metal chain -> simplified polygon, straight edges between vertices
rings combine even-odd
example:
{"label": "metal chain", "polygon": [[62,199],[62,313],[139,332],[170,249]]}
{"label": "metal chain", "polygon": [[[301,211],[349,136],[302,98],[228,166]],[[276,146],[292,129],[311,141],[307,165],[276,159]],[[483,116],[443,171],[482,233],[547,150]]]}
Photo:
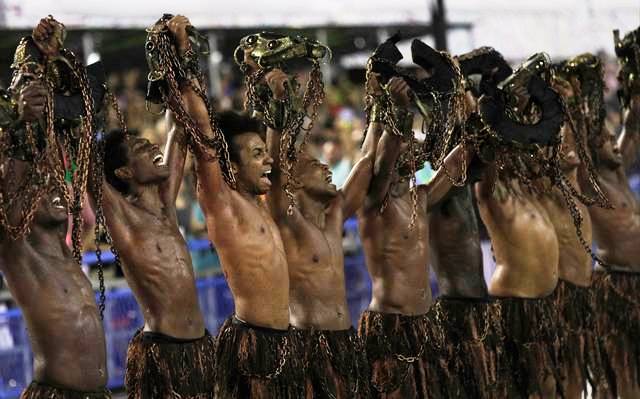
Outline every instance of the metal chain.
{"label": "metal chain", "polygon": [[[297,87],[294,79],[288,84],[290,95],[283,100],[287,118],[281,132],[279,158],[280,169],[286,179],[283,188],[289,202],[287,213],[292,216],[296,203],[292,188],[295,184],[294,170],[297,163],[297,154],[304,150],[309,134],[318,118],[319,106],[324,102],[324,84],[320,65],[317,60],[312,60],[312,66],[302,100],[301,109],[295,109],[292,97]],[[264,75],[268,72],[265,68],[249,73],[248,68],[244,66],[245,78],[245,85],[247,89],[247,99],[245,103],[245,108],[262,112],[267,125],[277,126],[274,116],[268,112],[268,104],[258,93],[257,87],[261,84]],[[300,137],[302,142],[299,149],[295,149]],[[309,120],[305,127],[305,120]]]}

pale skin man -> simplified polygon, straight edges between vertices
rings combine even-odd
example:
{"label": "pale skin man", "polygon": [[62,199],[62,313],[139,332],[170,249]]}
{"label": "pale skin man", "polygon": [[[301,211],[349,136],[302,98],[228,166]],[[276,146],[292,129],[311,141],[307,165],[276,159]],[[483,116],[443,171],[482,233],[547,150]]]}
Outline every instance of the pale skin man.
{"label": "pale skin man", "polygon": [[640,312],[637,305],[637,289],[640,285],[640,206],[629,185],[626,170],[636,161],[640,142],[640,96],[636,95],[631,98],[630,103],[623,116],[623,130],[617,141],[615,136],[605,125],[600,136],[591,141],[590,145],[601,189],[612,205],[614,209],[605,209],[593,206],[588,208],[593,224],[594,238],[598,246],[597,256],[606,264],[606,270],[598,265],[594,277],[596,314],[599,333],[612,371],[609,375],[609,389],[615,388],[617,395],[623,398],[635,398],[640,396],[640,382],[637,377],[640,362],[635,354],[638,350],[636,337],[640,330]]}
{"label": "pale skin man", "polygon": [[[559,245],[554,226],[548,213],[542,204],[539,195],[514,178],[506,178],[506,181],[497,180],[497,165],[490,165],[479,183],[475,187],[479,212],[491,239],[496,266],[488,287],[490,295],[497,298],[496,305],[501,311],[501,326],[507,339],[506,346],[510,345],[510,340],[514,340],[519,349],[517,353],[507,349],[507,355],[512,358],[498,365],[498,382],[509,397],[551,398],[556,396],[555,348],[557,344],[556,319],[551,294],[556,287],[558,280]],[[517,379],[510,381],[512,372],[511,367],[518,368]]]}
{"label": "pale skin man", "polygon": [[[4,229],[0,235],[0,270],[7,282],[10,292],[22,311],[26,324],[34,357],[33,383],[22,393],[22,398],[65,398],[74,395],[95,399],[109,398],[110,394],[106,388],[107,374],[105,337],[92,286],[66,243],[68,224],[68,214],[63,194],[54,190],[53,178],[46,176],[43,182],[50,187],[40,201],[30,228],[23,238],[11,238]],[[18,122],[31,122],[42,121],[46,91],[41,83],[34,81],[23,86],[16,99],[18,103]],[[11,179],[19,184],[24,181],[29,166],[27,161],[2,159],[2,187]],[[10,224],[16,224],[21,218],[22,199],[18,196],[8,215]]]}
{"label": "pale skin man", "polygon": [[[317,160],[303,149],[299,153],[293,176],[295,180],[293,187],[297,207],[292,207],[292,214],[288,213],[290,204],[284,190],[287,179],[279,164],[281,132],[270,128],[267,132],[267,144],[269,153],[274,160],[271,180],[274,186],[268,197],[269,205],[282,237],[288,263],[291,284],[290,295],[290,320],[298,341],[305,351],[305,358],[309,365],[306,371],[308,387],[315,397],[335,397],[339,398],[368,397],[368,379],[365,357],[352,324],[347,304],[342,243],[343,223],[364,203],[372,173],[376,146],[383,128],[375,122],[370,124],[362,148],[362,157],[353,168],[342,189],[338,190],[331,182],[331,177],[328,167]],[[276,100],[283,99],[286,95],[285,85],[289,77],[280,70],[273,70],[266,80]]]}
{"label": "pale skin man", "polygon": [[[220,329],[215,356],[217,362],[216,395],[227,398],[297,398],[305,396],[299,361],[289,335],[289,270],[280,231],[274,221],[262,196],[268,193],[272,185],[270,177],[273,161],[262,138],[258,121],[231,111],[218,115],[218,122],[229,148],[231,170],[236,180],[235,188],[225,181],[220,164],[200,149],[195,152],[198,198],[205,215],[208,233],[221,260],[221,266],[234,298],[235,312]],[[199,131],[210,137],[215,137],[206,105],[190,85],[182,85],[182,98],[187,112]],[[190,22],[184,17],[178,16],[168,23],[178,50],[182,54],[190,47],[186,30]]]}
{"label": "pale skin man", "polygon": [[[426,350],[424,338],[429,328],[427,314],[432,303],[428,266],[429,258],[429,209],[443,198],[452,187],[452,182],[443,170],[439,170],[428,184],[417,186],[417,204],[414,210],[410,185],[410,171],[406,162],[398,165],[398,156],[409,149],[408,142],[400,137],[385,131],[377,147],[373,175],[364,205],[358,212],[359,228],[367,265],[372,281],[372,301],[360,320],[359,334],[365,343],[368,357],[371,367],[371,392],[375,397],[386,398],[429,397],[447,384],[438,384],[437,359],[428,359],[432,351]],[[402,79],[392,78],[387,86],[396,107],[407,109],[410,105],[409,87]],[[459,176],[465,153],[461,147],[455,147],[443,164],[450,176]],[[398,120],[397,125],[412,125],[412,113],[408,124]],[[380,342],[392,343],[392,348],[381,347]],[[415,226],[410,225],[415,210]],[[409,130],[408,135],[413,139],[413,131]]]}

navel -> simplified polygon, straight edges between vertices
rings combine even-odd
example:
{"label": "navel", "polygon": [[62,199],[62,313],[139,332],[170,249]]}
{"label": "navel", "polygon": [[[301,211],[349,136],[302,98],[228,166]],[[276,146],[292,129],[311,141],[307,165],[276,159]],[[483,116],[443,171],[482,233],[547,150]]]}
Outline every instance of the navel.
{"label": "navel", "polygon": [[162,248],[158,242],[156,242],[156,247],[158,252],[161,253],[162,253]]}
{"label": "navel", "polygon": [[264,226],[262,226],[260,227],[260,231],[263,235],[265,233],[265,229]]}
{"label": "navel", "polygon": [[318,263],[319,261],[319,256],[316,254],[314,254],[312,258],[312,260],[314,263]]}

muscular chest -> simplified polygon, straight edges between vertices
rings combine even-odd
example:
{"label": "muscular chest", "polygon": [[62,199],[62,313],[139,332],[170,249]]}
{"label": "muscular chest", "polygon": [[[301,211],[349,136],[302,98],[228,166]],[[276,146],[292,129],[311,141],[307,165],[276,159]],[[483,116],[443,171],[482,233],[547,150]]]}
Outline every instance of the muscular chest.
{"label": "muscular chest", "polygon": [[305,272],[317,270],[335,269],[339,268],[341,270],[344,263],[343,257],[342,236],[342,226],[338,224],[332,218],[328,218],[325,222],[324,226],[319,226],[309,221],[305,220],[293,229],[286,229],[286,233],[283,235],[284,243],[290,268]]}

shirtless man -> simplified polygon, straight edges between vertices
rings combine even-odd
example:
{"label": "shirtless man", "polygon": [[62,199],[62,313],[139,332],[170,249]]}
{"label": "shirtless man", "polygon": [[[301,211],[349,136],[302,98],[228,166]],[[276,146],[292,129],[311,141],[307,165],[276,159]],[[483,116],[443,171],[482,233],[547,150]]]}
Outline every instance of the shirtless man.
{"label": "shirtless man", "polygon": [[[111,398],[106,386],[107,380],[106,347],[103,328],[91,283],[75,260],[66,242],[68,226],[68,212],[61,193],[50,189],[42,198],[38,206],[29,232],[23,237],[15,239],[9,236],[4,228],[0,228],[0,270],[7,281],[11,294],[23,312],[34,356],[34,380],[22,394],[22,399],[36,399],[47,398],[60,399],[72,397],[99,399]],[[2,134],[22,134],[10,131],[23,121],[34,122],[42,117],[47,94],[41,83],[31,82],[22,87],[15,99],[19,105],[15,116],[8,96],[4,96],[0,107]],[[16,189],[5,186],[12,177],[6,173],[13,173],[16,184],[21,185],[27,176],[28,163],[17,159],[6,159],[2,160],[2,189]],[[17,203],[13,204],[8,216],[12,225],[20,220],[21,199],[18,195]],[[43,182],[53,187],[53,179],[46,175]],[[9,163],[13,162],[12,172]]]}
{"label": "shirtless man", "polygon": [[[604,378],[595,328],[591,286],[592,270],[592,258],[578,239],[574,220],[559,189],[555,186],[549,193],[541,198],[541,203],[548,213],[555,230],[559,246],[558,285],[554,293],[559,319],[561,383],[565,398],[581,398],[586,392],[587,380],[592,383],[594,392],[601,390]],[[579,129],[580,124],[577,119],[573,124],[565,123],[561,131],[562,138],[560,163],[561,171],[566,179],[578,192],[582,191],[578,182],[578,170],[581,164],[576,141],[576,134],[583,144],[587,138],[585,130],[573,131],[573,127]],[[592,226],[587,206],[579,201],[574,201],[577,210],[582,218],[581,231],[582,236],[587,245],[592,246]],[[557,77],[554,81],[554,88],[562,95],[566,102],[575,100],[571,84],[563,79]]]}
{"label": "shirtless man", "polygon": [[[186,155],[185,136],[180,128],[173,125],[168,134],[164,155],[157,146],[145,139],[127,136],[121,131],[113,131],[106,135],[104,161],[105,178],[102,184],[103,211],[113,244],[121,259],[125,276],[143,312],[145,324],[133,337],[128,347],[125,383],[129,399],[159,398],[177,394],[184,398],[214,398],[214,341],[206,329],[199,304],[191,258],[186,242],[179,229],[175,203],[182,180]],[[97,193],[91,192],[94,202]]]}
{"label": "shirtless man", "polygon": [[[489,285],[489,294],[496,298],[494,305],[501,316],[496,327],[504,340],[504,353],[498,359],[498,397],[521,398],[554,398],[556,393],[556,350],[557,345],[556,322],[552,293],[556,287],[558,278],[559,245],[553,224],[537,193],[531,190],[513,176],[498,176],[496,164],[489,166],[482,180],[475,187],[480,215],[489,232],[497,265]],[[543,184],[536,180],[534,184]]]}
{"label": "shirtless man", "polygon": [[[269,176],[274,161],[269,155],[261,134],[261,125],[257,120],[232,112],[224,112],[216,118],[228,144],[232,171],[236,179],[235,190],[225,181],[219,162],[206,157],[200,150],[195,154],[199,201],[205,214],[209,237],[220,256],[223,271],[234,298],[236,312],[222,326],[218,335],[215,357],[217,366],[216,375],[216,396],[222,398],[304,398],[305,393],[299,356],[296,352],[289,333],[289,277],[286,257],[280,233],[262,197],[272,186]],[[182,97],[188,113],[202,133],[214,138],[207,107],[190,85],[182,85]],[[190,48],[186,28],[190,23],[183,17],[177,16],[168,24],[180,53]]]}
{"label": "shirtless man", "polygon": [[[378,145],[373,176],[364,205],[358,213],[359,228],[367,265],[373,282],[372,301],[360,319],[359,334],[364,342],[371,369],[371,392],[373,397],[392,398],[427,397],[448,394],[440,389],[438,382],[443,376],[437,374],[437,360],[426,346],[425,338],[430,327],[426,316],[432,302],[428,267],[429,230],[427,212],[433,201],[439,201],[451,187],[451,182],[441,170],[429,183],[418,187],[417,217],[413,229],[409,229],[413,212],[410,184],[411,171],[408,165],[408,159],[397,160],[401,152],[407,153],[408,142],[385,131]],[[413,138],[413,114],[406,111],[410,104],[407,84],[402,80],[393,77],[387,86],[395,105],[399,109],[394,116],[397,120],[396,125],[403,127],[408,137]],[[462,150],[457,148],[445,161],[448,171],[454,176],[458,176]]]}
{"label": "shirtless man", "polygon": [[604,127],[600,135],[589,143],[596,168],[600,186],[615,209],[604,209],[596,207],[588,207],[592,219],[594,236],[598,246],[597,255],[609,266],[605,269],[597,267],[594,276],[594,285],[597,329],[603,344],[610,369],[609,386],[613,394],[625,398],[640,398],[640,383],[638,376],[640,369],[640,339],[640,308],[638,304],[638,293],[640,289],[640,205],[630,188],[625,170],[635,162],[640,144],[640,96],[636,95],[631,98],[629,107],[624,112],[624,130],[616,142],[616,136]]}
{"label": "shirtless man", "polygon": [[[298,155],[298,159],[294,172],[294,193],[297,204],[292,214],[288,215],[289,201],[284,190],[287,179],[279,164],[281,132],[270,128],[267,132],[267,144],[270,155],[274,160],[271,179],[275,188],[269,193],[269,206],[282,236],[289,266],[289,275],[291,280],[290,319],[297,341],[305,350],[306,376],[306,385],[311,391],[314,398],[369,398],[366,358],[355,330],[353,329],[347,304],[344,269],[344,257],[342,245],[343,224],[364,202],[372,173],[375,150],[382,128],[380,124],[375,122],[370,124],[362,150],[363,156],[353,168],[342,189],[338,190],[331,182],[331,177],[327,166],[321,163],[303,149]],[[266,80],[276,100],[283,99],[286,94],[285,85],[289,77],[280,70],[273,70]]]}

